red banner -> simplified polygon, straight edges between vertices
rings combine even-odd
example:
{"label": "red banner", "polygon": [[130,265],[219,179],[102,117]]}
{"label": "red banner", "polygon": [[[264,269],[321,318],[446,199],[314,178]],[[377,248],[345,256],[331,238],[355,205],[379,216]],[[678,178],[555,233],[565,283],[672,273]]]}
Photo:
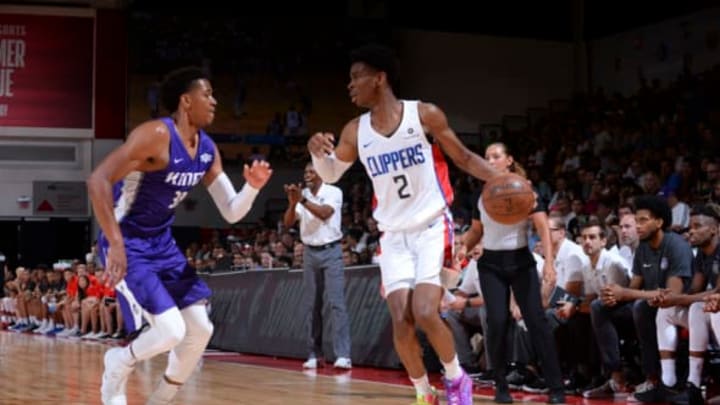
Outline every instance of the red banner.
{"label": "red banner", "polygon": [[0,127],[92,128],[94,27],[94,18],[85,17],[20,14],[0,14]]}

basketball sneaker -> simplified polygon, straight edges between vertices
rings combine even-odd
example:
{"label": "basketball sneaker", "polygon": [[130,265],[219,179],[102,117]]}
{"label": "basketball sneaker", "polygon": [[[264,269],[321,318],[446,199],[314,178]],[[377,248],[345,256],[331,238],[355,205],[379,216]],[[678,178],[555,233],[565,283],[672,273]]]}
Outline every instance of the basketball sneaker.
{"label": "basketball sneaker", "polygon": [[307,361],[303,363],[302,368],[305,369],[316,369],[318,366],[318,361],[316,357],[312,357],[307,360]]}
{"label": "basketball sneaker", "polygon": [[425,395],[421,394],[417,394],[416,401],[411,405],[439,405],[439,397],[434,387],[431,387],[431,392]]}
{"label": "basketball sneaker", "polygon": [[103,374],[101,390],[101,396],[103,405],[127,405],[126,389],[126,385],[128,377],[135,367],[128,365],[122,358],[122,354],[123,348],[116,347],[110,349],[105,353],[104,360],[104,365],[105,369]]}
{"label": "basketball sneaker", "polygon": [[471,405],[473,402],[472,390],[473,386],[472,380],[463,369],[461,376],[454,379],[455,380],[450,380],[443,377],[443,381],[445,385],[448,405]]}
{"label": "basketball sneaker", "polygon": [[335,368],[347,369],[351,369],[352,367],[350,358],[342,357],[338,357],[333,366]]}

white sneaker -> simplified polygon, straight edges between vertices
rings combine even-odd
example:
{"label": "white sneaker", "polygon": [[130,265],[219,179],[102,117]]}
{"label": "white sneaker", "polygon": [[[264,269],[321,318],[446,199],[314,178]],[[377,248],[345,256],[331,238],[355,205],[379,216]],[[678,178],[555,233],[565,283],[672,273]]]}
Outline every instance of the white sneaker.
{"label": "white sneaker", "polygon": [[305,369],[316,369],[318,365],[318,363],[317,358],[311,358],[304,362],[302,366]]}
{"label": "white sneaker", "polygon": [[127,405],[126,388],[127,379],[135,367],[125,364],[122,360],[122,351],[125,349],[117,347],[109,349],[105,354],[104,359],[104,365],[105,369],[103,375],[101,391],[101,396],[103,405]]}
{"label": "white sneaker", "polygon": [[66,329],[57,336],[64,337],[68,337],[71,335],[75,334],[77,331],[77,329],[73,327],[73,328]]}
{"label": "white sneaker", "polygon": [[50,328],[50,324],[46,322],[43,324],[41,324],[41,326],[32,332],[35,334],[45,334]]}
{"label": "white sneaker", "polygon": [[39,326],[39,327],[34,330],[33,333],[36,334],[41,334],[45,333],[45,332],[49,326],[49,324],[47,321],[43,321]]}
{"label": "white sneaker", "polygon": [[643,393],[653,389],[655,388],[655,384],[649,381],[644,381],[644,382],[636,386],[635,389],[634,393],[627,398],[627,402],[641,402],[634,396],[637,394]]}
{"label": "white sneaker", "polygon": [[334,368],[351,369],[352,367],[350,358],[342,357],[338,357],[340,358],[337,358],[333,366]]}

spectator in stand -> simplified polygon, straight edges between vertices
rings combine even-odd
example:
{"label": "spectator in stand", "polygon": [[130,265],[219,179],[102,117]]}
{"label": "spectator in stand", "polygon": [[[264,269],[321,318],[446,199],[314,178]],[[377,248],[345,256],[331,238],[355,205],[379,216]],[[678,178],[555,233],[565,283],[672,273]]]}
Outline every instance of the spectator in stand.
{"label": "spectator in stand", "polygon": [[678,198],[678,193],[675,191],[667,191],[667,200],[672,212],[672,219],[671,230],[678,233],[683,233],[688,228],[690,219],[690,210],[689,206]]}
{"label": "spectator in stand", "polygon": [[123,335],[123,328],[122,311],[118,308],[115,290],[111,282],[111,277],[106,271],[99,280],[102,287],[102,296],[100,306],[100,312],[101,330],[102,334],[98,337],[104,339],[110,338],[119,340]]}
{"label": "spectator in stand", "polygon": [[[482,246],[479,242],[469,253],[468,258],[462,271],[462,280],[450,301],[445,300],[440,312],[447,313],[445,319],[451,327],[460,363],[468,373],[473,374],[480,372],[479,357],[474,353],[471,344],[471,339],[475,334],[484,333],[487,329],[487,321],[477,269],[477,261],[482,254]],[[485,356],[489,366],[485,369],[490,368],[488,353],[487,339],[483,339]]]}
{"label": "spectator in stand", "polygon": [[660,365],[655,320],[662,290],[669,289],[678,294],[686,290],[687,283],[691,275],[692,250],[689,245],[683,238],[669,230],[671,219],[671,211],[665,200],[658,196],[652,195],[636,199],[636,217],[638,232],[641,242],[636,252],[632,269],[633,276],[628,287],[612,283],[604,286],[601,293],[604,310],[597,314],[606,320],[611,314],[613,307],[626,302],[633,302],[632,306],[633,318],[642,352],[642,367],[646,381],[635,388],[635,398],[642,401],[654,395],[655,389],[660,387]]}
{"label": "spectator in stand", "polygon": [[82,339],[95,339],[99,330],[99,306],[103,292],[103,288],[93,275],[94,281],[91,281],[89,274],[78,278],[78,298],[80,303],[81,315],[81,323],[80,334]]}
{"label": "spectator in stand", "polygon": [[[720,246],[718,242],[718,226],[720,219],[720,206],[708,204],[693,211],[690,222],[690,244],[699,249],[692,263],[693,274],[688,293],[679,293],[666,288],[659,299],[659,307],[656,320],[658,342],[660,351],[662,375],[662,384],[640,398],[644,402],[660,402],[683,403],[694,405],[703,403],[701,384],[702,371],[709,340],[709,327],[710,317],[703,311],[704,299],[717,290],[718,268],[720,257]],[[675,367],[678,342],[678,326],[689,330],[689,374],[687,380],[683,385],[686,389],[680,393],[675,392],[677,377]]]}
{"label": "spectator in stand", "polygon": [[62,332],[58,333],[58,336],[63,337],[76,335],[79,331],[79,320],[75,315],[77,308],[76,304],[77,290],[77,276],[75,273],[73,268],[68,268],[64,270],[63,275],[66,285],[66,289],[64,294],[62,294],[62,300],[59,302],[58,311],[61,311],[65,328]]}
{"label": "spectator in stand", "polygon": [[34,330],[37,322],[33,319],[34,317],[29,313],[28,304],[32,298],[32,291],[34,288],[34,284],[31,279],[29,270],[24,267],[18,267],[16,270],[16,278],[14,286],[17,292],[16,299],[16,309],[18,318],[18,322],[10,329],[17,332],[22,332]]}

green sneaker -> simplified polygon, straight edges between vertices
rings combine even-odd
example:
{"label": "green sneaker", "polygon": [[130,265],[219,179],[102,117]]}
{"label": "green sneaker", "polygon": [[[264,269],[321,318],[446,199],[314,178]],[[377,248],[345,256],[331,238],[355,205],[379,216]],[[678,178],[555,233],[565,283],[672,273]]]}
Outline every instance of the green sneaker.
{"label": "green sneaker", "polygon": [[439,397],[434,387],[431,387],[431,392],[425,395],[417,394],[416,401],[411,405],[439,405]]}

